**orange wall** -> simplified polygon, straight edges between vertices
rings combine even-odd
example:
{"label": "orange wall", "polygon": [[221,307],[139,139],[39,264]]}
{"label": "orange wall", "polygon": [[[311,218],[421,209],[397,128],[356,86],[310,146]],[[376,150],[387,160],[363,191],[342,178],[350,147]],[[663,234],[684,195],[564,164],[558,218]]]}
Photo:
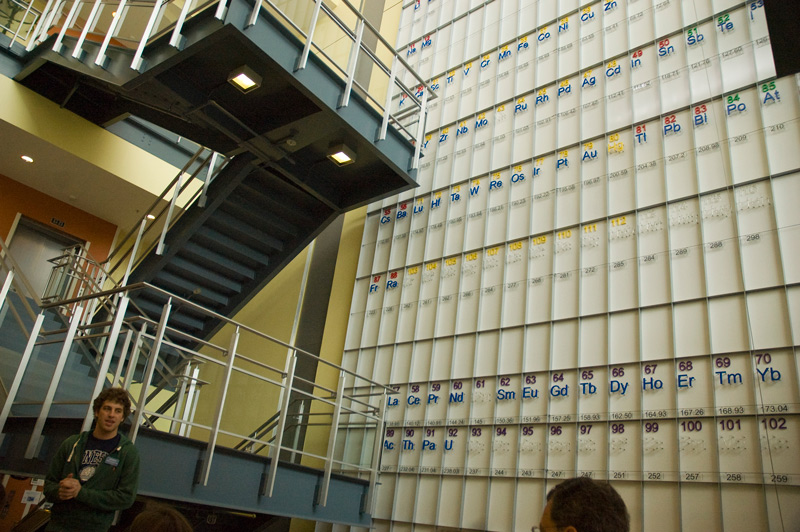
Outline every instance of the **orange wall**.
{"label": "orange wall", "polygon": [[[0,174],[0,236],[7,240],[17,213],[42,223],[54,229],[91,243],[89,251],[96,260],[101,261],[107,259],[118,226],[112,224],[6,177]],[[53,218],[65,223],[63,227],[53,224]]]}

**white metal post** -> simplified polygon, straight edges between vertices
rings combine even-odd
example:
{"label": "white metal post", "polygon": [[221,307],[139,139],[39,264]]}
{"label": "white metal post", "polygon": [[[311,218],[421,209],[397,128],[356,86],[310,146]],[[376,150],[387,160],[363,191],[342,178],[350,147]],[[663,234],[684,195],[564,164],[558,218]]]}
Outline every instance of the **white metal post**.
{"label": "white metal post", "polygon": [[322,506],[326,506],[333,464],[336,440],[337,436],[343,398],[345,382],[345,372],[340,370],[340,375],[332,420],[332,424],[329,438],[327,454],[326,452],[324,475],[321,488],[319,494],[318,504]]}
{"label": "white metal post", "polygon": [[232,334],[227,354],[228,359],[225,368],[225,373],[222,380],[220,393],[209,439],[205,454],[203,459],[204,471],[202,477],[203,486],[207,485],[210,473],[214,449],[219,432],[223,410],[233,366],[235,360],[240,332],[238,325]]}
{"label": "white metal post", "polygon": [[77,14],[79,9],[83,4],[81,0],[76,0],[73,4],[67,17],[63,23],[52,49],[55,53],[60,53],[62,49],[62,42],[67,30],[70,28]]}
{"label": "white metal post", "polygon": [[363,20],[359,19],[357,23],[356,32],[356,38],[352,46],[347,69],[348,76],[345,88],[340,98],[339,107],[346,107],[349,103],[350,96],[355,76],[359,53],[360,53],[363,34],[365,24]]}
{"label": "white metal post", "polygon": [[76,43],[71,56],[74,58],[79,58],[82,52],[82,46],[90,29],[90,27],[94,22],[97,16],[99,8],[101,8],[102,0],[95,0],[95,2],[86,21],[82,31]]}
{"label": "white metal post", "polygon": [[218,153],[214,151],[210,159],[208,168],[205,179],[203,185],[203,189],[199,199],[198,200],[198,206],[202,208],[206,206],[207,198],[207,192],[211,182],[214,175],[214,170],[218,156]]}
{"label": "white metal post", "polygon": [[53,0],[49,0],[41,14],[37,26],[34,31],[29,37],[29,42],[26,48],[27,51],[31,51],[36,45],[39,38],[40,34],[46,31],[46,20],[53,17],[50,16],[50,11],[53,6]]}
{"label": "white metal post", "polygon": [[414,156],[411,167],[413,169],[418,168],[421,149],[425,131],[424,131],[426,119],[427,107],[428,87],[423,85],[423,91],[419,114]]}
{"label": "white metal post", "polygon": [[397,67],[399,63],[397,55],[395,55],[393,59],[384,108],[382,124],[377,137],[376,140],[384,140],[386,137],[391,109],[393,94],[397,73]]}
{"label": "white metal post", "polygon": [[376,487],[378,474],[380,466],[380,458],[383,444],[384,422],[385,407],[388,400],[386,390],[384,390],[380,402],[375,437],[373,445],[373,452],[370,470],[369,486],[368,496],[366,504],[366,508],[370,514],[374,514],[374,506],[377,500],[376,495]]}
{"label": "white metal post", "polygon": [[182,36],[181,31],[187,15],[194,4],[194,0],[185,0],[184,5],[179,16],[172,33],[169,44],[177,49],[181,44]]}
{"label": "white metal post", "polygon": [[129,329],[126,334],[121,351],[114,377],[113,378],[112,385],[116,387],[120,385],[119,383],[127,356],[127,355],[133,335],[133,331]]}
{"label": "white metal post", "polygon": [[126,390],[130,388],[136,367],[138,363],[139,356],[143,341],[143,336],[147,329],[147,324],[143,323],[137,335],[133,348],[131,352],[130,360],[123,385],[122,387]]}
{"label": "white metal post", "polygon": [[132,270],[138,248],[140,244],[147,221],[146,217],[142,219],[137,237],[133,246],[126,270],[122,280],[120,283],[121,286],[126,286],[130,273]]}
{"label": "white metal post", "polygon": [[311,19],[308,33],[303,51],[299,57],[295,69],[295,71],[301,70],[305,68],[307,63],[313,39],[314,32],[316,27],[320,9],[322,5],[322,0],[314,0],[315,4]]}
{"label": "white metal post", "polygon": [[161,10],[164,0],[156,0],[154,4],[152,12],[138,46],[131,64],[131,69],[138,71],[142,68],[143,61],[142,57],[144,49],[156,23],[156,21]]}
{"label": "white metal post", "polygon": [[2,431],[4,427],[12,406],[20,387],[22,379],[29,363],[32,353],[44,320],[44,313],[40,313],[36,319],[27,344],[19,364],[7,396],[6,400],[0,413],[0,445],[2,445],[4,435]]}
{"label": "white metal post", "polygon": [[[40,439],[45,422],[49,414],[52,403],[75,337],[81,319],[83,308],[78,306],[75,310],[70,322],[66,337],[59,356],[56,366],[43,402],[43,404],[32,433],[25,454],[25,459],[33,459]],[[35,338],[32,334],[31,339]]]}
{"label": "white metal post", "polygon": [[93,64],[103,67],[105,62],[106,57],[105,53],[112,37],[121,18],[126,4],[126,0],[121,0],[114,15],[112,15],[112,20]]}
{"label": "white metal post", "polygon": [[[98,370],[98,374],[91,397],[94,398],[100,393],[105,383],[110,365],[125,315],[129,301],[128,296],[123,296],[120,300],[114,320],[102,359]],[[82,427],[82,431],[89,430],[94,417],[94,413],[92,405],[90,405]]]}
{"label": "white metal post", "polygon": [[162,255],[164,251],[166,235],[168,231],[172,216],[176,203],[181,191],[184,175],[182,171],[178,177],[172,199],[169,206],[162,230],[158,245],[155,252],[158,255]]}
{"label": "white metal post", "polygon": [[14,276],[14,270],[9,270],[7,274],[3,284],[2,289],[0,289],[0,309],[1,311],[5,303],[8,292],[12,284]]}
{"label": "white metal post", "polygon": [[135,416],[132,425],[129,437],[134,443],[138,434],[139,426],[143,417],[149,387],[154,373],[167,324],[171,310],[172,297],[171,296],[163,307],[161,317],[157,329],[155,340],[151,350],[143,379]]}
{"label": "white metal post", "polygon": [[287,359],[286,373],[283,379],[283,387],[281,393],[281,408],[273,445],[270,451],[270,465],[269,476],[267,480],[266,493],[268,497],[272,497],[275,482],[283,435],[287,418],[297,359],[296,353]]}

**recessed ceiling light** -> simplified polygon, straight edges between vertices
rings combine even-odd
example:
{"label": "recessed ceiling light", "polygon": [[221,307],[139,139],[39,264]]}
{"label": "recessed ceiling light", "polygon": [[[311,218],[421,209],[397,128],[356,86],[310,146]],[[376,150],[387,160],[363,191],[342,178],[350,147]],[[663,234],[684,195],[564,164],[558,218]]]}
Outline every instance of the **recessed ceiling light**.
{"label": "recessed ceiling light", "polygon": [[244,93],[246,93],[257,88],[261,85],[262,80],[261,76],[245,65],[234,70],[228,76],[228,81]]}
{"label": "recessed ceiling light", "polygon": [[355,152],[345,144],[341,144],[330,149],[327,156],[339,166],[343,166],[354,162],[356,157]]}
{"label": "recessed ceiling light", "polygon": [[151,214],[147,214],[146,217],[149,220],[154,220],[155,218],[155,216]]}
{"label": "recessed ceiling light", "polygon": [[33,162],[33,158],[27,155],[22,155],[21,158],[23,160],[26,162],[31,163]]}

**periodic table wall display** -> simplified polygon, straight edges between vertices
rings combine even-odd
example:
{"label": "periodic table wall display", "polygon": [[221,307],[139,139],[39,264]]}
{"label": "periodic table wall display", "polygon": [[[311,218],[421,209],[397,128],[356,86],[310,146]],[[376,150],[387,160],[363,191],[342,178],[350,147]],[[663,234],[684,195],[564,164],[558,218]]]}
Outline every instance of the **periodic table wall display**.
{"label": "periodic table wall display", "polygon": [[416,189],[368,206],[342,364],[392,386],[383,434],[366,433],[357,426],[341,431],[340,451],[354,458],[365,454],[373,437],[382,442],[381,475],[373,517],[377,530],[433,532],[438,527],[481,530],[529,530],[538,521],[547,491],[563,479],[582,476],[610,481],[627,502],[634,530],[788,531],[800,524],[800,385],[798,359],[800,336],[800,104],[797,77],[776,78],[763,0],[675,0],[417,0],[404,2],[396,44],[437,95],[429,107]]}

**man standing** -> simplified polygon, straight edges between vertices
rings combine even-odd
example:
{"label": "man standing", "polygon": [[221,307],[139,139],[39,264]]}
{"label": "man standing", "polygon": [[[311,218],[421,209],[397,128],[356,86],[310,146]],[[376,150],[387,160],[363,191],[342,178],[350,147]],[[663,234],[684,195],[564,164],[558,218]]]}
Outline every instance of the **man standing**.
{"label": "man standing", "polygon": [[112,524],[115,511],[129,508],[135,500],[138,485],[139,463],[138,451],[130,440],[118,431],[119,425],[130,414],[131,404],[126,391],[121,388],[109,388],[101,392],[93,402],[95,425],[93,430],[69,437],[62,443],[51,464],[46,477],[44,491],[46,498],[53,503],[50,523],[46,530],[54,532],[106,532]]}
{"label": "man standing", "polygon": [[547,502],[541,518],[539,527],[534,527],[532,531],[551,532],[630,532],[630,518],[624,502],[620,496],[609,483],[594,481],[588,478],[582,477],[568,480],[554,487],[547,495]]}

